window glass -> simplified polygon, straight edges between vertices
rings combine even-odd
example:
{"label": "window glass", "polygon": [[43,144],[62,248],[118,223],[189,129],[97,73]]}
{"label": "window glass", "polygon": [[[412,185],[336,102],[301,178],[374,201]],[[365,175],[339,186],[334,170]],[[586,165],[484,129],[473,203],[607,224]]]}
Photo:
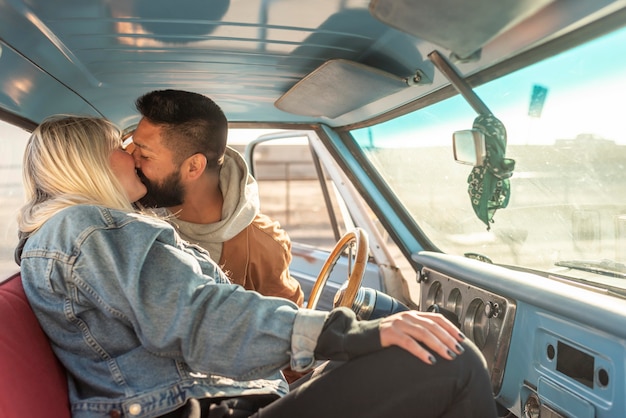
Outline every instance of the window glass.
{"label": "window glass", "polygon": [[473,167],[456,163],[453,158],[452,135],[454,131],[470,129],[476,114],[463,98],[458,95],[394,120],[352,132],[355,139],[430,240],[442,251],[461,255],[471,253],[480,254],[499,264],[515,265],[575,276],[608,286],[626,287],[623,283],[610,276],[623,277],[626,273],[626,135],[622,94],[626,89],[626,56],[614,53],[626,44],[626,30],[623,29],[490,82],[476,89],[478,95],[507,128],[506,158],[515,159],[515,168],[510,181],[510,199],[506,208],[496,211],[489,229],[474,213],[468,192],[468,179]]}
{"label": "window glass", "polygon": [[[295,136],[290,138],[274,139],[258,143],[254,148],[252,161],[255,177],[258,183],[262,212],[279,222],[289,235],[292,241],[330,250],[337,242],[332,227],[331,216],[336,217],[341,235],[346,232],[343,212],[332,183],[325,174],[322,174],[331,208],[328,210],[318,172],[306,136]],[[261,134],[257,131],[250,132],[246,136],[245,131],[233,132],[231,129],[229,142],[233,147],[243,152],[247,138],[248,142],[256,138],[252,133]]]}
{"label": "window glass", "polygon": [[[287,131],[280,131],[279,138],[271,138],[257,143],[252,150],[252,166],[260,191],[261,211],[279,222],[290,236],[292,244],[330,251],[334,248],[340,237],[355,227],[349,213],[348,206],[352,211],[362,207],[380,235],[385,252],[391,259],[377,260],[375,255],[370,261],[383,263],[388,267],[392,266],[411,283],[411,292],[418,292],[414,278],[416,273],[411,264],[383,228],[373,212],[368,207],[360,196],[351,193],[347,201],[341,196],[346,190],[339,191],[324,168],[327,164],[334,167],[334,162],[324,162],[323,157],[317,162],[308,141],[306,135],[291,134]],[[255,139],[251,132],[261,135],[269,132],[230,130],[229,139],[231,146],[244,152],[246,144]]]}
{"label": "window glass", "polygon": [[22,161],[25,145],[31,133],[0,120],[0,198],[2,203],[0,207],[0,279],[5,278],[19,269],[14,260],[14,252],[17,242],[17,225],[16,218],[18,210],[24,202],[24,195],[22,183]]}

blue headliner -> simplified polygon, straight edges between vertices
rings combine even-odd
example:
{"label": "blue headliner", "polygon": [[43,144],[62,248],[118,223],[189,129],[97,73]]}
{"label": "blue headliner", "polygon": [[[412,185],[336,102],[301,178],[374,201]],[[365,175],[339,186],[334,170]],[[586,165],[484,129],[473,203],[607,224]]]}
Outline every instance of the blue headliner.
{"label": "blue headliner", "polygon": [[[231,122],[323,122],[332,127],[361,122],[421,97],[447,84],[446,79],[435,71],[426,55],[435,48],[449,56],[450,51],[386,25],[369,14],[369,0],[249,0],[243,1],[221,0],[0,0],[0,109],[36,123],[52,113],[87,113],[104,115],[123,127],[138,121],[133,103],[137,96],[154,89],[179,88],[206,94],[220,104]],[[301,116],[279,110],[273,103],[290,88],[326,61],[336,58],[348,59],[407,79],[419,70],[431,78],[431,83],[397,92],[334,118]],[[599,18],[614,0],[553,0],[544,11],[546,18],[530,32],[523,22],[492,40],[483,49],[479,60],[457,65],[464,74],[474,73],[512,55],[560,30],[574,28],[579,17],[598,10]],[[466,0],[419,0],[422,15]],[[485,29],[471,27],[471,18],[463,22],[442,22],[453,37],[462,38],[467,29],[458,29],[462,23],[476,31]],[[562,6],[573,1],[579,4],[578,8]],[[476,4],[489,6],[489,0],[477,0]],[[323,93],[332,95],[334,89],[330,88]]]}

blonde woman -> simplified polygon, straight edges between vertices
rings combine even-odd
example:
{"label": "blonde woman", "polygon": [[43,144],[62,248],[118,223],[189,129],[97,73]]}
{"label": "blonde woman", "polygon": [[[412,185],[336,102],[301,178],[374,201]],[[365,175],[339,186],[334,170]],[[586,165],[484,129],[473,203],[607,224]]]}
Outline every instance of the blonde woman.
{"label": "blonde woman", "polygon": [[[183,241],[165,221],[133,212],[132,203],[146,193],[130,155],[122,151],[119,131],[104,119],[76,116],[56,116],[44,121],[31,135],[24,157],[24,181],[28,199],[18,218],[22,242],[16,253],[26,294],[59,359],[67,369],[73,417],[339,417],[419,416],[424,417],[496,417],[495,408],[482,356],[449,321],[437,314],[410,311],[373,321],[358,321],[347,308],[326,312],[301,309],[286,299],[266,297],[231,284],[205,251]],[[341,365],[306,382],[291,392],[279,371],[289,364],[298,372],[309,368],[318,360],[341,360]]]}

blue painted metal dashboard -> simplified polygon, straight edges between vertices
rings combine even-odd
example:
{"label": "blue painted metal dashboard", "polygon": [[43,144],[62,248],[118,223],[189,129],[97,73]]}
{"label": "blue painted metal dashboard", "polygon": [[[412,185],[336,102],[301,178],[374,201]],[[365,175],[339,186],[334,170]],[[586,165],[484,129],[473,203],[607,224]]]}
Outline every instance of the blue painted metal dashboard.
{"label": "blue painted metal dashboard", "polygon": [[[540,409],[541,416],[598,417],[626,417],[625,383],[626,335],[626,301],[602,290],[564,282],[556,276],[545,276],[511,269],[461,257],[431,252],[419,252],[412,257],[422,268],[419,277],[423,298],[427,298],[435,280],[429,280],[424,276],[447,277],[460,281],[463,285],[447,287],[441,294],[440,303],[451,307],[449,298],[465,305],[460,311],[464,316],[471,301],[455,300],[455,291],[465,296],[471,291],[483,292],[483,306],[489,306],[489,295],[497,295],[515,303],[511,333],[497,334],[497,345],[505,352],[506,361],[502,363],[502,370],[494,370],[492,360],[490,365],[492,376],[502,373],[502,380],[495,393],[497,402],[520,417]],[[472,322],[461,320],[461,328],[472,340],[478,335],[496,334],[501,330],[493,325],[499,318],[489,317],[489,308],[474,314],[483,319]],[[510,307],[504,307],[501,316]],[[488,327],[480,332],[479,327]]]}

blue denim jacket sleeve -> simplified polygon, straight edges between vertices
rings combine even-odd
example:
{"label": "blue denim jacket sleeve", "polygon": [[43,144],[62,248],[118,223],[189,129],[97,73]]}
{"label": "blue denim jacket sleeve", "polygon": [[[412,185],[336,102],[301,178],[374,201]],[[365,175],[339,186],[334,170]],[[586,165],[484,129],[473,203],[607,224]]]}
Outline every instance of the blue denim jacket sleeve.
{"label": "blue denim jacket sleeve", "polygon": [[[299,309],[291,302],[281,298],[264,297],[259,294],[228,283],[223,273],[204,251],[185,244],[168,224],[159,220],[91,206],[79,206],[64,210],[51,219],[28,240],[22,255],[22,269],[47,276],[51,287],[70,297],[74,314],[89,322],[90,332],[104,340],[104,334],[115,332],[118,338],[108,350],[125,350],[137,343],[153,354],[177,359],[185,362],[192,370],[217,374],[239,380],[261,378],[286,366],[290,361],[298,371],[313,365],[315,345],[327,313]],[[51,275],[50,260],[64,265],[51,270],[66,273]],[[115,320],[107,324],[100,314]]]}
{"label": "blue denim jacket sleeve", "polygon": [[314,354],[318,339],[328,314],[320,311],[305,310],[301,310],[296,317],[294,322],[291,345],[292,351],[290,366],[294,371],[302,372],[312,368],[316,360]]}

